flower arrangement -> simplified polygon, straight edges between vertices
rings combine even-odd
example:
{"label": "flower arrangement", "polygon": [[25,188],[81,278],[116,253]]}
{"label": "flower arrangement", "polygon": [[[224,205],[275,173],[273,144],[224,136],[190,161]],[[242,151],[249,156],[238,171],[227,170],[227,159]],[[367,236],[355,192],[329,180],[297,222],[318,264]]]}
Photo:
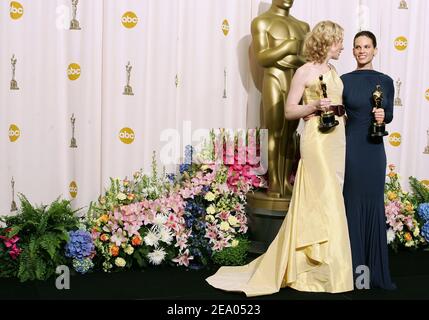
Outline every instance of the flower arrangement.
{"label": "flower arrangement", "polygon": [[389,181],[386,182],[385,189],[385,206],[386,222],[388,226],[387,235],[388,244],[395,250],[402,246],[404,247],[416,249],[421,247],[427,244],[427,241],[422,233],[421,233],[422,221],[421,217],[416,213],[419,206],[418,201],[414,195],[403,190],[400,184],[398,175],[395,171],[395,166],[392,164],[388,166],[390,171],[387,175]]}
{"label": "flower arrangement", "polygon": [[154,153],[152,163],[152,172],[150,176],[144,174],[140,171],[135,173],[132,180],[111,179],[111,185],[104,195],[99,198],[98,203],[92,204],[88,216],[88,223],[98,255],[95,257],[105,272],[129,268],[136,262],[138,266],[143,267],[149,264],[158,265],[168,262],[187,266],[190,258],[189,253],[186,249],[187,233],[183,216],[184,201],[177,192],[177,186],[174,186],[173,180],[164,173],[158,177]]}

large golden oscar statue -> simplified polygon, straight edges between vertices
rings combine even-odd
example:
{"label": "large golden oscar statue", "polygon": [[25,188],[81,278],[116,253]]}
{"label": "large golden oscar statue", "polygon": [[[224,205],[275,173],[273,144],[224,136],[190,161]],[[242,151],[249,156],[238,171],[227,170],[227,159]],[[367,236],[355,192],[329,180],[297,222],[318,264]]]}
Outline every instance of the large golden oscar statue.
{"label": "large golden oscar statue", "polygon": [[258,238],[267,245],[271,242],[282,222],[288,209],[292,191],[292,186],[290,182],[290,177],[299,147],[299,143],[296,133],[299,120],[287,121],[284,115],[284,105],[289,91],[292,78],[297,68],[304,64],[305,60],[302,54],[303,41],[309,29],[308,24],[295,18],[288,13],[293,4],[294,0],[273,0],[270,9],[255,18],[252,22],[251,26],[253,54],[257,63],[263,68],[264,72],[262,86],[262,102],[261,127],[268,130],[268,192],[257,192],[248,196],[248,207],[250,222],[251,237]]}

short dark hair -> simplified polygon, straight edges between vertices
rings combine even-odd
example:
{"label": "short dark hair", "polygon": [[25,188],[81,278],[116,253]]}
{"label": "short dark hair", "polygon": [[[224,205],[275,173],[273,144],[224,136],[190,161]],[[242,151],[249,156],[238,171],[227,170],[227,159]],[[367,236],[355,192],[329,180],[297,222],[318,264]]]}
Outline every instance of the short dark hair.
{"label": "short dark hair", "polygon": [[356,38],[363,36],[367,37],[371,39],[374,47],[375,49],[377,46],[377,41],[375,35],[370,31],[359,31],[354,37],[353,42],[353,46],[354,46]]}

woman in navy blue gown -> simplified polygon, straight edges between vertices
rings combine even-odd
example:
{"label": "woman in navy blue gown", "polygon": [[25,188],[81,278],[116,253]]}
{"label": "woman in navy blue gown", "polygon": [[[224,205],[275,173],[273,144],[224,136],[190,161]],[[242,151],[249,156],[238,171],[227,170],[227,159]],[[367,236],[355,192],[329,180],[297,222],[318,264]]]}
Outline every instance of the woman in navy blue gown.
{"label": "woman in navy blue gown", "polygon": [[[373,69],[372,61],[377,52],[377,47],[375,35],[368,31],[363,31],[356,34],[354,41],[353,54],[357,62],[357,67],[355,71],[345,74],[341,78],[344,84],[343,99],[347,114],[346,133],[346,158],[345,179],[343,192],[350,236],[354,273],[355,279],[366,269],[358,266],[365,266],[369,268],[370,276],[370,288],[394,289],[395,287],[390,276],[386,235],[386,222],[384,204],[384,191],[386,168],[386,156],[384,147],[383,138],[371,138],[369,129],[374,119],[381,122],[390,123],[393,118],[393,109],[394,91],[393,80],[388,76]],[[382,108],[373,109],[372,94],[377,85],[380,85],[383,92]]]}

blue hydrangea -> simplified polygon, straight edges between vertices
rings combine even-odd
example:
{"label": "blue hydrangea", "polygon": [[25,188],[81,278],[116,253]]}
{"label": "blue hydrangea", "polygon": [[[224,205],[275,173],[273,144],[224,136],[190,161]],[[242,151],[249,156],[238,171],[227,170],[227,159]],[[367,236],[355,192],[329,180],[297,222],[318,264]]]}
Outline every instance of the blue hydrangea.
{"label": "blue hydrangea", "polygon": [[425,222],[428,221],[429,221],[429,203],[423,203],[418,206],[418,210],[419,215]]}
{"label": "blue hydrangea", "polygon": [[421,234],[425,239],[428,243],[429,241],[429,221],[427,221],[423,226],[421,230]]}
{"label": "blue hydrangea", "polygon": [[70,239],[65,248],[66,252],[65,253],[66,256],[71,258],[81,260],[91,255],[94,250],[94,246],[93,241],[91,235],[88,231],[84,230],[73,231],[69,232]]}
{"label": "blue hydrangea", "polygon": [[91,259],[89,258],[86,258],[82,259],[73,259],[73,268],[78,272],[82,274],[84,274],[90,270],[94,265]]}

